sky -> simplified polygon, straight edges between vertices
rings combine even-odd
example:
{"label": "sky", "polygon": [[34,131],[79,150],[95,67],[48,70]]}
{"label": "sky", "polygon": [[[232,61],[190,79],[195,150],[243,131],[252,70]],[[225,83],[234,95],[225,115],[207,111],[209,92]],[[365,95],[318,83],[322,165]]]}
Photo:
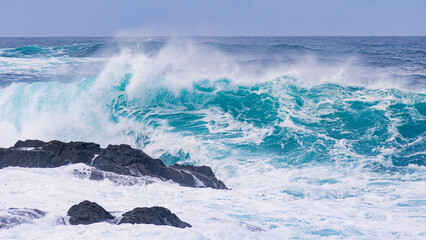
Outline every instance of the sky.
{"label": "sky", "polygon": [[0,37],[25,36],[373,36],[426,35],[426,0],[179,0],[0,0]]}

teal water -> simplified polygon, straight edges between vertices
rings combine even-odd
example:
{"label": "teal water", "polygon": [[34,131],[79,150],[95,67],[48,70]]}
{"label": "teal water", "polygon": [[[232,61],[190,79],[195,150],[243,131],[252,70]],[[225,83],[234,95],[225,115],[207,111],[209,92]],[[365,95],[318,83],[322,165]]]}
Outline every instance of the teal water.
{"label": "teal water", "polygon": [[[57,139],[65,141],[94,141],[104,145],[112,143],[127,143],[161,159],[167,165],[178,163],[211,166],[220,179],[237,191],[252,191],[259,204],[288,203],[295,208],[272,218],[270,213],[262,217],[261,210],[248,213],[238,212],[230,217],[258,224],[273,231],[296,228],[300,236],[345,238],[358,236],[375,237],[421,237],[426,233],[419,227],[425,224],[426,106],[426,46],[424,37],[344,38],[240,38],[117,39],[99,38],[19,39],[0,39],[0,116],[1,146],[11,146],[17,139],[34,138],[46,140]],[[326,212],[304,210],[307,215],[303,216],[296,210],[305,209],[311,204],[329,207],[341,200],[341,211],[359,209],[363,215],[350,225],[344,221],[353,218],[337,212],[327,216]],[[373,222],[384,226],[377,231],[366,226]],[[401,231],[393,229],[400,220],[407,222]]]}

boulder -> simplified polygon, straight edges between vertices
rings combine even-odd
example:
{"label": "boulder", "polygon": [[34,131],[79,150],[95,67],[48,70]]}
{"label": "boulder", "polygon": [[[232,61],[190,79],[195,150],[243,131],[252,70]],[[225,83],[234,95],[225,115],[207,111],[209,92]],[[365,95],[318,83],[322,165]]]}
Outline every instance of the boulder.
{"label": "boulder", "polygon": [[147,207],[140,208],[136,208],[131,211],[124,213],[118,223],[119,224],[129,223],[132,224],[146,224],[163,225],[167,225],[176,227],[180,228],[191,227],[191,225],[185,222],[180,220],[175,214],[171,213],[167,208],[161,207],[155,206],[157,207],[145,208]]}
{"label": "boulder", "polygon": [[77,225],[81,224],[86,225],[99,222],[111,221],[114,217],[102,207],[96,203],[85,200],[85,201],[73,206],[68,210],[67,215],[70,216],[69,221],[71,225]]}

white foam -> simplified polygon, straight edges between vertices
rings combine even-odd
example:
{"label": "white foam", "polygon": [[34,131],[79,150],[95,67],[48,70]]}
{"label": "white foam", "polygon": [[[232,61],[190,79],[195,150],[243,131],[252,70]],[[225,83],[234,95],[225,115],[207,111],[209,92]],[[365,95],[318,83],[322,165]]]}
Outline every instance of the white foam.
{"label": "white foam", "polygon": [[[241,166],[245,171],[224,180],[232,190],[222,190],[186,188],[169,182],[158,182],[146,185],[122,186],[109,181],[93,181],[74,177],[73,172],[75,168],[80,168],[85,165],[74,165],[51,169],[6,168],[0,170],[0,189],[2,193],[0,208],[23,207],[36,208],[48,212],[46,218],[37,221],[30,225],[21,225],[11,229],[0,231],[0,239],[16,239],[22,237],[26,239],[36,239],[42,236],[49,239],[90,238],[114,239],[119,238],[136,239],[142,236],[157,239],[217,238],[226,239],[257,238],[280,239],[284,236],[289,237],[309,237],[316,238],[312,232],[329,229],[351,238],[365,237],[384,238],[388,237],[415,238],[424,233],[422,217],[426,212],[424,200],[426,186],[424,181],[416,181],[426,170],[417,167],[418,172],[411,175],[387,175],[358,171],[351,174],[343,169],[335,169],[326,166],[289,169],[277,169]],[[142,225],[112,225],[104,223],[85,226],[65,226],[57,223],[58,216],[65,216],[70,206],[86,199],[95,201],[108,210],[122,212],[138,207],[163,206],[168,208],[183,220],[189,222],[194,228],[180,229],[164,226]],[[266,231],[253,231],[246,224]]]}

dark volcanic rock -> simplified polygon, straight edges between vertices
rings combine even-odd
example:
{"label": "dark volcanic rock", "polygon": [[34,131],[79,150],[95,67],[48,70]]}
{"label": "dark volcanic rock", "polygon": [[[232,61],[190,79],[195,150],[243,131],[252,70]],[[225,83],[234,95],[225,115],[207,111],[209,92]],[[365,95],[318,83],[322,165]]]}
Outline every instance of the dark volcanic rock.
{"label": "dark volcanic rock", "polygon": [[[52,141],[47,143],[37,140],[27,140],[25,141],[18,141],[13,148],[5,149],[0,148],[0,168],[11,166],[47,168],[62,166],[71,163],[83,163],[90,164],[95,155],[100,153],[101,149],[99,145],[93,143],[75,142],[65,143],[58,141]],[[29,150],[25,148],[34,148]]]}
{"label": "dark volcanic rock", "polygon": [[92,160],[95,156],[95,154],[99,154],[101,150],[99,144],[80,142],[75,142],[65,143],[58,141],[51,141],[41,148],[46,151],[51,152],[56,155],[61,159],[63,163],[67,164],[68,163],[85,163],[90,165]]}
{"label": "dark volcanic rock", "polygon": [[27,140],[23,141],[19,140],[15,143],[14,148],[38,148],[43,147],[46,143],[40,140]]}
{"label": "dark volcanic rock", "polygon": [[187,223],[180,220],[176,215],[172,213],[167,209],[163,207],[153,207],[149,208],[143,207],[145,208],[136,208],[131,211],[124,213],[118,223],[119,224],[127,223],[136,224],[148,224],[163,225],[167,225],[176,227],[180,228],[191,227],[191,225]]}
{"label": "dark volcanic rock", "polygon": [[0,210],[0,229],[5,228],[10,228],[16,226],[16,225],[32,223],[33,220],[41,218],[45,216],[44,212],[37,209],[23,208],[11,208],[4,210]]}
{"label": "dark volcanic rock", "polygon": [[69,221],[72,225],[84,224],[85,225],[100,222],[105,222],[121,224],[125,223],[138,224],[144,224],[167,225],[181,228],[190,227],[192,226],[187,223],[180,220],[176,215],[172,213],[167,209],[163,207],[140,208],[136,208],[131,211],[124,213],[121,218],[113,221],[114,217],[104,209],[96,203],[85,200],[77,205],[72,206],[69,210],[67,214],[71,217]]}
{"label": "dark volcanic rock", "polygon": [[70,208],[67,213],[70,218],[69,220],[70,224],[75,225],[83,224],[85,225],[99,222],[103,222],[114,219],[114,217],[103,208],[96,203],[95,202],[91,202],[86,200],[82,202],[77,205],[75,205]]}
{"label": "dark volcanic rock", "polygon": [[48,167],[55,167],[62,166],[59,164],[52,165],[60,161],[58,157],[53,154],[53,153],[37,149],[29,151],[25,150],[17,149],[11,149],[0,149],[0,168],[3,168],[11,166],[28,167],[39,167],[43,168]]}
{"label": "dark volcanic rock", "polygon": [[[106,149],[102,149],[99,145],[94,143],[76,142],[65,143],[58,141],[51,141],[46,143],[38,140],[17,141],[14,147],[7,149],[0,148],[0,168],[12,166],[27,167],[59,167],[67,164],[82,163],[92,166],[100,170],[137,177],[144,176],[156,177],[165,180],[171,180],[183,186],[194,187],[208,187],[218,189],[227,189],[224,183],[216,178],[210,167],[204,166],[197,166],[175,165],[170,167],[166,167],[161,160],[152,158],[140,150],[131,148],[129,145],[109,145]],[[99,180],[101,176],[95,174],[90,178]]]}
{"label": "dark volcanic rock", "polygon": [[[182,165],[176,164],[171,167],[171,168],[179,171],[185,173],[189,173],[193,178],[194,183],[193,187],[208,187],[216,189],[227,189],[227,188],[224,183],[216,178],[211,168],[206,166],[200,166]],[[188,185],[192,183],[193,182],[189,182]],[[174,180],[173,177],[172,180]]]}
{"label": "dark volcanic rock", "polygon": [[159,177],[165,180],[171,180],[183,186],[194,187],[209,187],[217,189],[227,189],[223,182],[217,179],[210,168],[205,166],[197,167],[191,166],[175,165],[171,167],[166,167],[162,161],[158,159],[153,159],[140,150],[133,149],[128,145],[121,144],[123,145],[110,145],[104,150],[101,153],[93,162],[94,167],[101,170],[114,172],[120,174],[135,176],[147,176]]}
{"label": "dark volcanic rock", "polygon": [[142,151],[137,149],[133,149],[128,145],[123,144],[121,145],[109,145],[106,149],[102,150],[101,154],[93,161],[93,167],[101,170],[114,172],[121,174],[138,176],[149,175],[155,176],[158,170],[166,167],[161,160],[151,158],[146,154]]}

